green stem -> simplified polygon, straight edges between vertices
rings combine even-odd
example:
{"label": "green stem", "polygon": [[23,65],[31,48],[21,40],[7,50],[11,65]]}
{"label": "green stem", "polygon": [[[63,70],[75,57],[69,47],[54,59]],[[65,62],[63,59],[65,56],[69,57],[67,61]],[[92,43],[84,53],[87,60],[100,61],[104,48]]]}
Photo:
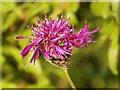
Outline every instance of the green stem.
{"label": "green stem", "polygon": [[68,81],[70,84],[73,90],[77,90],[70,77],[68,73],[68,70],[66,69],[64,69],[64,71],[67,77]]}

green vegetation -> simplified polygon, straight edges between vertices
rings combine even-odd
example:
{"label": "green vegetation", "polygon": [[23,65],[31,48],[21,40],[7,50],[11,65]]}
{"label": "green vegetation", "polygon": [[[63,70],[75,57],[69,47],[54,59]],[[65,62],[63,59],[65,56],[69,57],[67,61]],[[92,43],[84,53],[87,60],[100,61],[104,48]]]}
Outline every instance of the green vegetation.
{"label": "green vegetation", "polygon": [[97,26],[101,26],[101,28],[98,32],[94,34],[96,43],[92,43],[86,46],[89,48],[84,47],[80,49],[74,49],[73,54],[71,58],[71,63],[69,66],[69,73],[76,87],[81,88],[89,87],[90,88],[117,88],[118,86],[118,77],[117,79],[118,71],[117,69],[118,65],[118,34],[118,3],[108,2],[91,2],[87,3],[83,2],[31,2],[2,2],[2,11],[0,11],[2,14],[2,45],[0,45],[0,51],[2,48],[2,57],[1,55],[2,61],[1,60],[2,66],[2,80],[0,83],[2,82],[2,87],[5,88],[66,88],[70,87],[65,75],[63,71],[51,65],[47,62],[44,60],[42,56],[40,56],[36,63],[31,66],[29,65],[25,68],[24,69],[26,63],[29,62],[32,53],[30,53],[27,57],[23,59],[20,57],[20,53],[24,46],[28,44],[29,40],[25,39],[18,41],[14,38],[18,35],[30,35],[32,31],[27,28],[27,25],[34,24],[35,24],[35,19],[40,18],[41,22],[44,18],[44,15],[51,16],[55,19],[58,14],[63,14],[65,17],[70,18],[69,23],[75,25],[75,32],[77,32],[86,25],[84,22],[86,19],[89,25],[89,30],[91,30],[97,28]]}

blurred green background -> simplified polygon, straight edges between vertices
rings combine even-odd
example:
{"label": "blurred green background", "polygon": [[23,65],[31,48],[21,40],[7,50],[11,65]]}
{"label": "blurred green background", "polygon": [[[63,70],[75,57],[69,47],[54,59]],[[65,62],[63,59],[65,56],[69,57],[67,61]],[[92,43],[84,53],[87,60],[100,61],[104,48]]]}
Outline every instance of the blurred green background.
{"label": "blurred green background", "polygon": [[84,47],[80,49],[74,49],[71,59],[69,67],[69,73],[71,78],[76,86],[76,87],[81,88],[117,88],[118,86],[118,30],[118,3],[112,2],[2,2],[2,11],[0,11],[2,14],[2,45],[0,45],[0,51],[2,48],[2,62],[1,60],[2,66],[2,79],[0,83],[2,83],[2,88],[70,88],[70,86],[63,71],[51,65],[47,62],[46,62],[42,56],[40,56],[35,65],[30,66],[29,64],[26,69],[24,68],[25,64],[29,61],[31,57],[31,53],[29,53],[27,57],[23,59],[20,57],[20,53],[23,48],[29,43],[29,40],[25,39],[19,41],[14,38],[18,35],[31,35],[32,31],[27,28],[27,25],[34,24],[37,18],[40,18],[41,22],[44,18],[44,15],[51,16],[55,19],[58,14],[63,14],[64,16],[68,18],[72,18],[69,20],[70,24],[74,24],[75,28],[75,32],[77,32],[86,25],[84,22],[86,19],[89,24],[89,31],[95,29],[99,26],[101,26],[101,28],[98,32],[94,34],[95,36],[94,40],[98,41],[97,42],[88,44],[88,48]]}

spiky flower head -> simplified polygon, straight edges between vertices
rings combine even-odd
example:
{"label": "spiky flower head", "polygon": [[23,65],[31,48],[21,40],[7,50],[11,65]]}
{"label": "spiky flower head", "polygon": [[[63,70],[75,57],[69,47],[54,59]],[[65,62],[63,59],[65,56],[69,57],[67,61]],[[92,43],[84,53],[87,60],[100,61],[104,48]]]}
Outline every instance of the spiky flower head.
{"label": "spiky flower head", "polygon": [[66,69],[68,64],[69,64],[70,56],[72,55],[72,51],[74,47],[79,48],[83,47],[84,46],[88,43],[93,42],[92,39],[94,37],[90,35],[100,30],[99,29],[99,27],[96,29],[90,32],[88,32],[88,23],[85,21],[86,26],[77,33],[74,33],[74,27],[73,25],[69,25],[68,19],[63,18],[63,16],[62,15],[60,19],[50,19],[52,20],[48,21],[47,17],[45,17],[43,23],[38,20],[37,19],[36,25],[37,27],[35,28],[31,25],[27,27],[32,30],[33,34],[30,36],[17,36],[16,38],[18,39],[29,38],[31,42],[23,49],[21,53],[21,57],[23,58],[27,55],[30,50],[34,53],[31,59],[30,58],[30,63],[35,62],[39,56],[41,52],[42,54],[45,59],[46,60],[57,67],[61,68],[62,69]]}

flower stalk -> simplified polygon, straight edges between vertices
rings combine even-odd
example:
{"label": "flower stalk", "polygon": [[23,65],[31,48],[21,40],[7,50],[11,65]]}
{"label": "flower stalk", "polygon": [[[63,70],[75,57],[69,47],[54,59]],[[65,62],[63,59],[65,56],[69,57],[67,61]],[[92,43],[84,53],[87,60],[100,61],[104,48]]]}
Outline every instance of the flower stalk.
{"label": "flower stalk", "polygon": [[67,79],[73,90],[77,90],[75,86],[70,77],[67,69],[62,70],[65,72]]}

